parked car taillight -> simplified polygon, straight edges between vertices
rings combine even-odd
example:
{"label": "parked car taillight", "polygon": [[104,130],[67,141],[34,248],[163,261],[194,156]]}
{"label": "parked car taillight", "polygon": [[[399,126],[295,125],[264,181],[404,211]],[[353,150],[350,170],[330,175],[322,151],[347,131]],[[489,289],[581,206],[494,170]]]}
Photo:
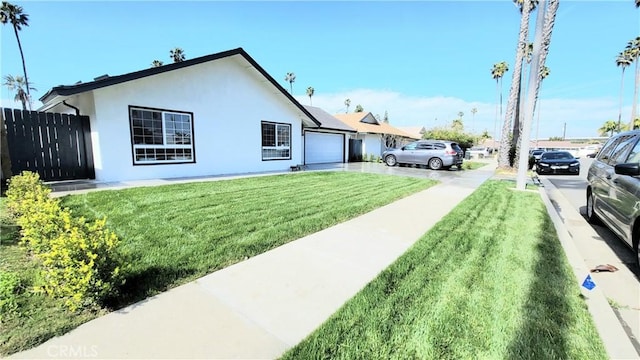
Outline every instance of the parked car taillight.
{"label": "parked car taillight", "polygon": [[448,155],[457,155],[457,152],[454,150],[446,150],[445,154],[446,153]]}

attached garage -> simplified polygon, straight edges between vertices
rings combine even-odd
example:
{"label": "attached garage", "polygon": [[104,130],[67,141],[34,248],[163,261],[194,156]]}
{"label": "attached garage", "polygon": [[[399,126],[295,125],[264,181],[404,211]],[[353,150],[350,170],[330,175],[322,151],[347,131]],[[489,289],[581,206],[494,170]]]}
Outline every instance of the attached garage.
{"label": "attached garage", "polygon": [[345,144],[344,134],[336,133],[328,133],[307,131],[305,134],[305,164],[311,164],[344,162],[345,155],[344,142]]}

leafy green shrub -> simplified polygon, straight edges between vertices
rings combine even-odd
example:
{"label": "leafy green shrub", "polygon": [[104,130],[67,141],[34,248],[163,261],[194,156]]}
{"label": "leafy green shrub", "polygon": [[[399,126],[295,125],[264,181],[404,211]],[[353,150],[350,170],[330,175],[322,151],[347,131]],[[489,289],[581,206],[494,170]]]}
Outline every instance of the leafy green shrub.
{"label": "leafy green shrub", "polygon": [[53,297],[63,298],[69,309],[73,310],[92,302],[99,302],[114,290],[114,286],[120,281],[119,260],[117,253],[118,239],[116,235],[105,227],[106,223],[105,219],[88,222],[83,218],[74,218],[69,209],[61,207],[59,200],[49,197],[50,190],[43,185],[37,174],[24,172],[20,175],[13,177],[9,183],[7,207],[16,218],[16,222],[21,228],[21,241],[42,265],[41,278],[43,282],[42,287],[47,294]]}
{"label": "leafy green shrub", "polygon": [[17,274],[13,272],[0,271],[0,324],[6,316],[17,311],[18,307],[17,300],[17,295],[20,288],[20,280]]}
{"label": "leafy green shrub", "polygon": [[466,149],[472,147],[477,140],[473,135],[465,133],[459,130],[448,128],[444,128],[438,127],[427,130],[423,135],[423,139],[430,139],[447,140],[457,142],[462,149]]}

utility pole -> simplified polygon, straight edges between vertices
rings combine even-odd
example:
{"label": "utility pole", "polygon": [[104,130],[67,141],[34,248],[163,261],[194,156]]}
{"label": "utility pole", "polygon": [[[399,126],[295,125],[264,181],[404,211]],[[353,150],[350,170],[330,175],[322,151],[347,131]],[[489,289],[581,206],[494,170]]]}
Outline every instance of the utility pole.
{"label": "utility pole", "polygon": [[563,126],[563,134],[562,139],[565,140],[566,136],[566,121]]}

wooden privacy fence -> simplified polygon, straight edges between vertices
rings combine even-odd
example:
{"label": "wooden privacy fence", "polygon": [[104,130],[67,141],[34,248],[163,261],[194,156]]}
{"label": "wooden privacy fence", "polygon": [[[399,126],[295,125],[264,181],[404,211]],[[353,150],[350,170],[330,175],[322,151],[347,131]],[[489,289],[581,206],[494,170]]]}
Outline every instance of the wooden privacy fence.
{"label": "wooden privacy fence", "polygon": [[13,174],[18,174],[24,170],[37,172],[43,181],[71,180],[76,179],[95,179],[90,132],[89,117],[57,113],[52,113],[3,108],[2,110],[4,121],[7,131],[7,138]]}

